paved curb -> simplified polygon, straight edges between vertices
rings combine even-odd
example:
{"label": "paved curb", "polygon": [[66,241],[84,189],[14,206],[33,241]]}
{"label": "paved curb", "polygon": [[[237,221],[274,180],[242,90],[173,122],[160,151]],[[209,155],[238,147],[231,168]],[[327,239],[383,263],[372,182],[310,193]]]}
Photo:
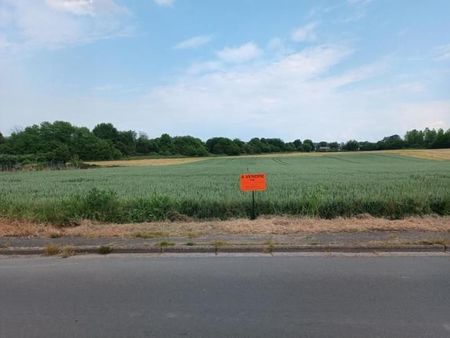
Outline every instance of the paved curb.
{"label": "paved curb", "polygon": [[[126,254],[149,253],[157,254],[160,253],[224,253],[264,253],[303,252],[323,252],[350,253],[392,252],[449,252],[448,248],[444,245],[435,244],[437,245],[413,245],[391,246],[322,246],[318,245],[296,246],[280,246],[254,245],[252,246],[248,245],[222,246],[218,247],[210,246],[193,246],[158,248],[160,247],[137,247],[91,246],[87,247],[79,246],[80,247],[72,246],[70,247],[75,254],[108,254],[113,253]],[[0,249],[0,255],[12,256],[45,255],[45,247],[23,248],[6,248]]]}

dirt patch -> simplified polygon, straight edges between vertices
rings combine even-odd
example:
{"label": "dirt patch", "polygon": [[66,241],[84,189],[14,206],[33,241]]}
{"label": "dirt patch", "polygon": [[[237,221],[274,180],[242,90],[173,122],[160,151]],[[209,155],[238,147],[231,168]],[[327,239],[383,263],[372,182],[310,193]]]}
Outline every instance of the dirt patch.
{"label": "dirt patch", "polygon": [[328,219],[285,217],[261,217],[254,221],[246,219],[239,219],[224,221],[160,222],[132,224],[100,224],[84,220],[80,226],[68,228],[56,228],[50,225],[0,219],[0,237],[13,236],[55,237],[68,236],[99,237],[130,237],[134,238],[145,237],[157,237],[159,233],[167,236],[194,237],[210,235],[234,235],[285,235],[302,233],[339,232],[395,231],[427,231],[446,232],[450,231],[450,217],[427,216],[423,217],[411,217],[399,220],[390,220],[368,216],[361,217]]}

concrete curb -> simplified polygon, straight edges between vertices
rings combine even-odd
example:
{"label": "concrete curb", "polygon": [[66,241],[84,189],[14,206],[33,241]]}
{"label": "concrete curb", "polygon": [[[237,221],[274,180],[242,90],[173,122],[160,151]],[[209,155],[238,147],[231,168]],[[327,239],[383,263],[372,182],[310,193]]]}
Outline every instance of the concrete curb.
{"label": "concrete curb", "polygon": [[[163,253],[213,253],[217,254],[222,253],[284,253],[307,252],[330,253],[334,252],[339,253],[405,252],[441,252],[449,252],[445,245],[436,244],[434,245],[412,245],[390,246],[323,246],[317,245],[295,246],[287,246],[247,245],[223,246],[218,247],[210,246],[198,246],[168,247],[164,248],[154,247],[119,247],[91,246],[87,247],[79,246],[70,246],[74,254],[129,254],[150,253],[154,254]],[[5,248],[0,249],[0,255],[11,256],[45,255],[45,247],[35,247],[31,248],[19,247]]]}

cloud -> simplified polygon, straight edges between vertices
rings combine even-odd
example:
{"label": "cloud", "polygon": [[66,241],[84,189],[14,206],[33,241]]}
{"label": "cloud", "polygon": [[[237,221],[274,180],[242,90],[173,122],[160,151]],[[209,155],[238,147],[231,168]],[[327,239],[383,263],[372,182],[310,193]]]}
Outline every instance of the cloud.
{"label": "cloud", "polygon": [[175,0],[154,0],[154,3],[158,5],[159,6],[165,7],[169,7],[173,6]]}
{"label": "cloud", "polygon": [[296,42],[301,42],[314,41],[316,38],[316,29],[318,25],[318,23],[316,22],[312,22],[304,26],[299,27],[294,30],[291,35],[291,39]]}
{"label": "cloud", "polygon": [[[68,120],[76,124],[92,127],[101,121],[109,121],[123,129],[143,130],[143,125],[149,125],[149,135],[153,137],[165,132],[175,135],[191,134],[205,139],[219,135],[249,139],[253,137],[280,137],[286,140],[303,139],[345,141],[349,139],[366,139],[374,141],[384,136],[404,132],[411,128],[437,127],[448,128],[450,124],[450,99],[432,100],[421,94],[425,87],[419,82],[390,81],[393,85],[387,86],[384,76],[391,76],[389,59],[382,58],[371,63],[348,68],[348,62],[353,56],[353,48],[343,45],[318,45],[275,57],[267,51],[260,59],[243,64],[225,63],[214,60],[195,65],[204,70],[183,73],[169,84],[144,88],[130,98],[119,95],[127,88],[116,88],[114,83],[99,86],[85,96],[50,96],[37,90],[29,90],[18,83],[20,71],[12,68],[10,64],[0,65],[0,72],[13,82],[0,79],[0,100],[3,112],[10,111],[14,114],[0,114],[0,127],[9,128],[15,125],[27,125],[45,120]],[[27,100],[23,100],[23,92],[28,92]],[[123,114],[131,110],[134,115]],[[113,95],[106,94],[113,90]]]}
{"label": "cloud", "polygon": [[114,0],[37,0],[33,1],[19,0],[5,0],[0,6],[1,17],[8,17],[8,24],[0,28],[0,36],[3,36],[3,40],[8,42],[9,50],[13,52],[44,48],[59,48],[70,45],[87,43],[97,40],[118,36],[129,35],[131,31],[127,21],[129,14],[128,8],[118,5]]}
{"label": "cloud", "polygon": [[54,9],[78,15],[94,15],[94,2],[91,0],[47,0],[47,4]]}
{"label": "cloud", "polygon": [[209,43],[210,42],[212,38],[211,36],[203,35],[198,35],[200,36],[195,36],[193,37],[180,42],[174,46],[174,49],[194,49]]}
{"label": "cloud", "polygon": [[426,126],[450,125],[450,101],[421,101],[420,93],[425,89],[420,83],[396,83],[394,87],[388,88],[383,80],[379,86],[367,86],[367,84],[379,83],[380,76],[389,74],[389,59],[382,58],[375,62],[339,71],[353,54],[353,49],[347,46],[333,45],[319,45],[276,58],[267,55],[261,61],[242,64],[210,62],[201,65],[209,69],[205,72],[195,72],[182,76],[172,84],[153,87],[133,109],[138,120],[150,119],[151,112],[165,112],[151,121],[154,133],[167,131],[173,134],[191,133],[203,138],[220,135],[248,139],[252,137],[269,135],[286,139],[305,138],[345,141],[351,138],[376,140],[383,136],[395,133],[402,133],[409,128],[422,128]]}
{"label": "cloud", "polygon": [[[346,59],[351,53],[350,49],[344,47],[323,45],[301,51],[281,58],[263,65],[250,65],[243,69],[239,66],[187,77],[172,85],[154,87],[142,101],[137,111],[165,111],[164,116],[157,122],[155,128],[160,129],[172,122],[175,133],[183,128],[196,131],[198,135],[205,137],[226,133],[230,136],[244,135],[248,136],[271,135],[291,138],[303,135],[316,136],[325,125],[331,128],[335,122],[341,118],[337,115],[333,116],[339,99],[336,92],[342,85],[325,76],[332,67]],[[330,128],[329,136],[337,136]],[[360,76],[352,75],[360,81],[364,74]],[[321,121],[328,114],[329,120]],[[202,121],[202,125],[199,129],[198,121]],[[352,82],[350,78],[344,84]],[[344,105],[340,102],[342,110]]]}
{"label": "cloud", "polygon": [[237,47],[227,47],[217,52],[217,55],[222,61],[232,63],[241,63],[249,61],[258,58],[262,54],[262,50],[253,42],[249,42]]}
{"label": "cloud", "polygon": [[446,44],[448,45],[443,45],[436,48],[435,51],[435,59],[441,61],[450,60],[450,44]]}

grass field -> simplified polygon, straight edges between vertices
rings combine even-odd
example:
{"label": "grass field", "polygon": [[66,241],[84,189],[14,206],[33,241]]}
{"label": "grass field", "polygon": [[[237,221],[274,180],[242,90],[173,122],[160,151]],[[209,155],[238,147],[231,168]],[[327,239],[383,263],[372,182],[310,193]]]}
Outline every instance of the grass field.
{"label": "grass field", "polygon": [[0,173],[0,216],[16,219],[23,219],[60,224],[73,224],[84,218],[108,222],[139,222],[166,219],[181,219],[185,216],[197,218],[222,218],[245,217],[250,213],[251,195],[239,192],[239,174],[243,172],[266,172],[268,176],[268,191],[257,194],[258,213],[270,215],[303,215],[329,218],[367,213],[376,216],[396,218],[412,215],[437,214],[450,215],[450,162],[443,158],[439,161],[388,153],[356,153],[352,154],[327,154],[323,156],[274,156],[219,158],[209,158],[201,161],[172,165],[121,167],[81,170]]}

